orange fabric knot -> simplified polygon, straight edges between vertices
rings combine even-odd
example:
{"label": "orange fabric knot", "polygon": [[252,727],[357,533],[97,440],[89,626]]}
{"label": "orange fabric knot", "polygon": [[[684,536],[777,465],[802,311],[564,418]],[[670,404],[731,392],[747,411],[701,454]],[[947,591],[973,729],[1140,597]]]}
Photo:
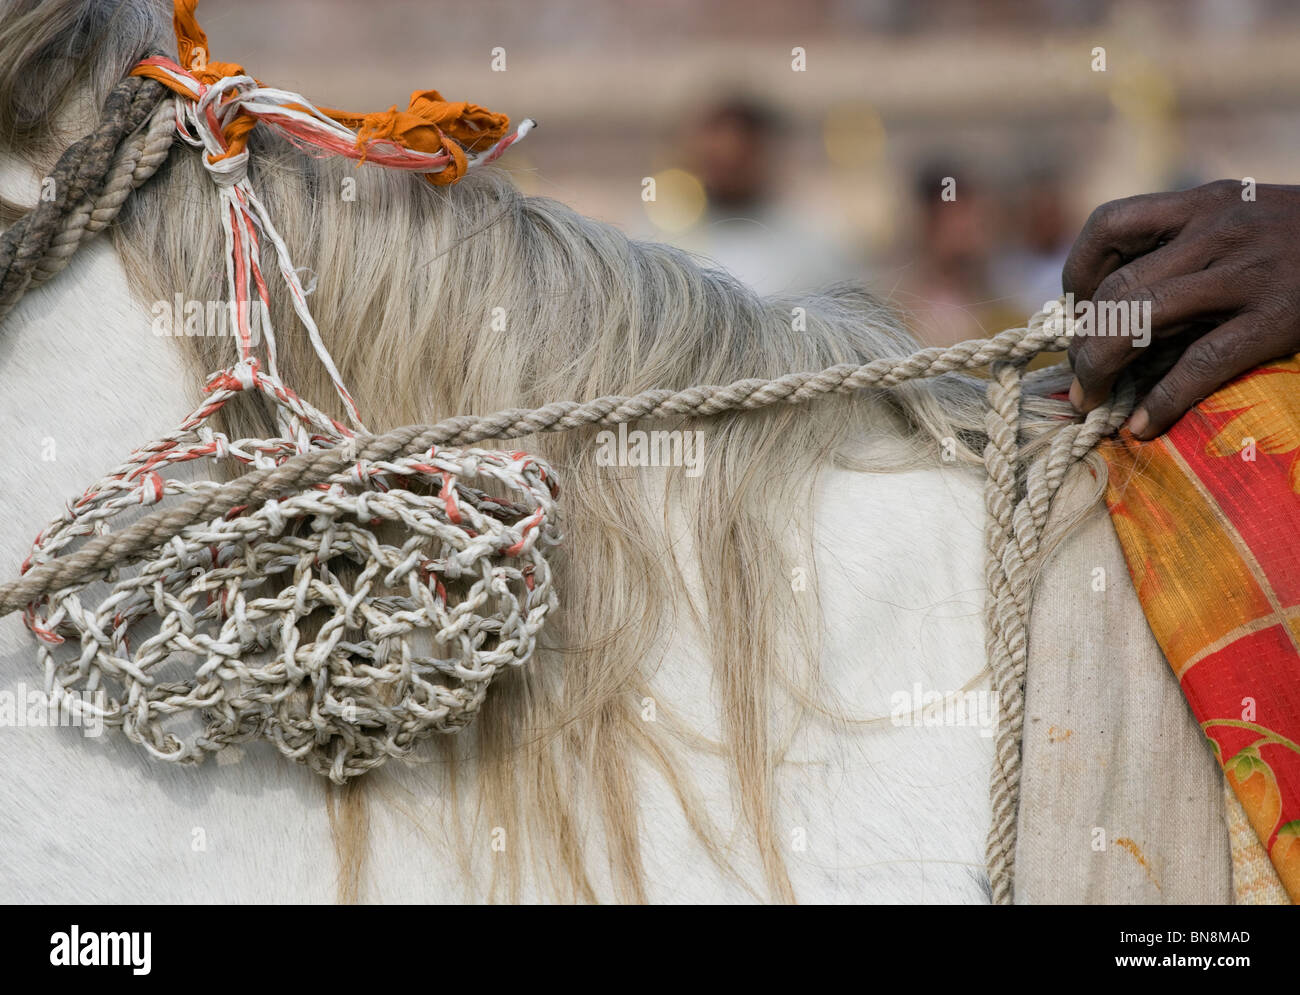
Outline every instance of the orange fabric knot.
{"label": "orange fabric knot", "polygon": [[[209,60],[208,40],[206,34],[198,23],[195,11],[199,0],[175,0],[173,24],[177,40],[178,64],[205,85],[213,85],[227,77],[245,75],[245,69],[239,64]],[[248,135],[256,124],[256,118],[241,112],[222,129],[228,150],[223,153],[209,156],[209,161],[214,162],[242,153],[246,147]],[[137,66],[131,73],[154,79],[179,92],[184,93],[165,72],[153,66]]]}
{"label": "orange fabric knot", "polygon": [[176,37],[179,64],[203,82],[210,85],[227,76],[243,75],[243,68],[234,63],[210,63],[209,58],[208,40],[206,34],[198,23],[195,11],[199,0],[175,0],[173,24]]}
{"label": "orange fabric knot", "polygon": [[[408,109],[400,112],[395,105],[387,111],[364,114],[320,108],[322,114],[357,132],[356,148],[360,151],[359,162],[364,162],[369,144],[379,141],[434,155],[446,152],[451,162],[438,173],[425,174],[428,181],[436,185],[448,185],[460,179],[468,169],[467,150],[475,153],[504,139],[510,123],[508,117],[468,102],[448,102],[435,89],[413,92]],[[179,65],[208,87],[230,76],[247,75],[240,64],[210,61],[207,36],[198,23],[195,11],[199,0],[175,0],[173,24],[176,36]],[[226,152],[208,157],[212,163],[244,152],[249,134],[256,124],[256,117],[241,112],[222,129],[227,148]],[[190,93],[157,66],[139,65],[131,73],[152,78],[185,96]],[[226,99],[239,99],[233,93]]]}
{"label": "orange fabric knot", "polygon": [[244,67],[236,63],[213,61],[209,60],[208,38],[198,23],[195,12],[199,0],[175,0],[173,24],[177,40],[178,63],[202,83],[212,85],[225,78],[246,74]]}
{"label": "orange fabric knot", "polygon": [[428,180],[437,185],[449,185],[463,176],[467,167],[466,149],[473,151],[493,145],[504,137],[509,126],[509,117],[471,103],[446,101],[436,89],[413,92],[407,110],[399,111],[395,105],[387,111],[364,114],[321,108],[322,114],[358,132],[357,147],[363,152],[371,141],[388,141],[413,150],[434,154],[445,151],[453,161],[439,173],[427,175]]}
{"label": "orange fabric knot", "polygon": [[[176,38],[179,64],[203,84],[212,85],[227,77],[245,75],[244,67],[235,63],[210,61],[207,35],[197,21],[196,12],[198,0],[175,0],[173,23]],[[241,153],[246,149],[248,135],[256,124],[256,119],[250,115],[241,113],[229,122],[223,130],[228,150],[222,154],[209,156],[209,162],[215,162]]]}
{"label": "orange fabric knot", "polygon": [[[209,162],[215,162],[239,154],[246,148],[248,135],[256,125],[256,117],[242,112],[227,123],[222,132],[228,149],[224,153],[209,155]],[[191,74],[202,83],[211,85],[228,76],[244,75],[244,69],[236,63],[208,63],[205,69],[190,69]],[[189,92],[179,85],[163,70],[153,65],[137,65],[130,74],[152,78],[184,96],[190,96]],[[226,99],[237,99],[232,94]]]}
{"label": "orange fabric knot", "polygon": [[227,77],[246,75],[244,67],[238,64],[223,62],[208,62],[201,65],[192,65],[187,67],[192,75],[201,82],[208,85],[212,85]]}

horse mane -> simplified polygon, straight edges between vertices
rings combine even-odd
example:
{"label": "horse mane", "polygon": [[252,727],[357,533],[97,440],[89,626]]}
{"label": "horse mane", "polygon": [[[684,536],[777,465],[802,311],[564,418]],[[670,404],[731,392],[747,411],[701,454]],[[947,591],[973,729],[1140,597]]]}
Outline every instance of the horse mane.
{"label": "horse mane", "polygon": [[[481,839],[495,829],[525,843],[494,864],[490,896],[518,899],[528,887],[549,886],[561,900],[597,900],[607,877],[614,898],[646,899],[639,841],[637,771],[657,770],[674,791],[692,830],[720,866],[729,866],[729,840],[743,838],[762,871],[748,887],[776,900],[794,900],[774,824],[775,778],[792,731],[819,705],[820,618],[814,582],[800,600],[781,596],[795,567],[813,563],[811,521],[819,475],[833,465],[880,472],[938,464],[945,454],[975,466],[983,446],[984,388],[978,378],[948,375],[883,394],[634,428],[703,431],[705,460],[697,477],[678,467],[632,470],[597,465],[594,429],[511,442],[551,461],[563,486],[566,541],[553,559],[563,604],[531,666],[502,678],[472,729],[433,744],[430,759],[450,777],[449,832]],[[761,298],[730,276],[668,245],[638,241],[549,199],[521,195],[501,168],[484,168],[450,188],[433,188],[415,176],[317,158],[255,130],[249,174],[297,263],[312,271],[310,306],[329,348],[372,430],[549,402],[762,377],[911,353],[918,347],[889,308],[857,285],[837,285],[814,294]],[[92,114],[107,92],[148,49],[171,47],[167,6],[145,0],[8,0],[0,4],[0,132],[10,136],[8,152],[46,166],[70,137],[54,123]],[[178,145],[159,174],[130,198],[111,233],[137,299],[219,301],[224,297],[223,242],[210,181],[196,155]],[[654,680],[674,629],[691,626],[706,650],[718,728],[701,731],[658,698]],[[277,281],[270,289],[283,378],[309,400],[340,417],[336,399]],[[726,760],[736,801],[736,826],[715,826],[680,758],[685,748],[711,750]],[[338,792],[334,809],[347,898],[363,879],[366,785]],[[182,337],[197,383],[234,357],[229,338]],[[237,436],[263,436],[275,428],[265,405],[249,396],[227,409],[226,429]],[[1040,432],[1061,405],[1028,403]],[[602,831],[596,843],[584,827],[593,819]],[[647,700],[655,704],[656,721],[642,717]]]}

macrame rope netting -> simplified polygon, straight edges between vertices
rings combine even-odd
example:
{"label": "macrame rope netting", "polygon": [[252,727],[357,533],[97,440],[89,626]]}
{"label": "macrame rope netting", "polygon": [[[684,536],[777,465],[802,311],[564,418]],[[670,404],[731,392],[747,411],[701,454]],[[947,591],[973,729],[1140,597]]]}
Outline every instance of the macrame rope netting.
{"label": "macrame rope netting", "polygon": [[[1134,396],[1129,386],[1078,422],[1064,422],[1032,459],[1025,459],[1020,427],[1025,365],[1038,353],[1066,348],[1064,331],[1041,312],[1024,327],[945,348],[777,378],[548,404],[373,434],[348,430],[296,396],[245,352],[240,363],[209,380],[209,400],[168,439],[142,447],[43,532],[21,578],[0,587],[0,615],[23,610],[40,642],[50,688],[95,691],[114,679],[126,689],[107,716],[157,758],[188,761],[255,735],[339,781],[410,751],[429,731],[450,731],[471,720],[497,673],[528,661],[544,618],[556,603],[544,550],[555,543],[556,482],[545,464],[526,454],[440,448],[661,417],[700,417],[815,399],[987,367],[987,652],[998,709],[987,856],[994,902],[1012,901],[1029,610],[1048,514],[1068,471],[1127,418]],[[0,317],[35,283],[61,268],[85,236],[108,222],[126,197],[165,157],[172,135],[199,120],[183,99],[162,101],[159,82],[132,76],[110,96],[101,128],[60,158],[59,198],[14,225],[0,241]],[[231,440],[212,429],[207,420],[236,394],[262,390],[281,407],[283,439]],[[247,177],[215,169],[232,220],[227,233],[251,236],[231,256],[256,265],[256,233],[271,227],[246,196],[230,195]],[[181,482],[159,471],[196,457],[233,460],[252,468],[235,480]],[[180,713],[204,716],[205,730],[185,744],[163,724]],[[107,522],[125,507],[176,500],[115,531]],[[81,655],[57,663],[60,626],[79,632]],[[161,680],[150,673],[176,657],[190,661],[192,678]],[[148,614],[160,620],[157,632],[132,649],[127,630]],[[93,609],[81,603],[79,594],[105,580],[115,586]],[[326,618],[310,640],[298,626],[311,615]],[[396,527],[406,538],[386,542],[372,526]],[[360,570],[355,581],[340,578],[339,564]],[[198,143],[210,149],[220,121]]]}

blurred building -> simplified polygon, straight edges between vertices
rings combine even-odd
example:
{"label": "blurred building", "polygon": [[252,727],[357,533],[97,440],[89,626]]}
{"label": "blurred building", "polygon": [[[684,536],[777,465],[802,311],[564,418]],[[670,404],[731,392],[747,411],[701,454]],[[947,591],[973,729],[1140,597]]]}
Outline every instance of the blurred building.
{"label": "blurred building", "polygon": [[[405,102],[410,91],[428,87],[541,123],[532,137],[502,160],[526,191],[555,197],[636,233],[679,241],[730,266],[763,290],[856,275],[908,313],[918,334],[936,341],[988,330],[1042,304],[1072,236],[1092,208],[1107,199],[1227,176],[1286,183],[1300,154],[1300,6],[1278,0],[980,0],[655,0],[477,0],[473,3],[329,0],[206,0],[200,12],[215,58],[242,61],[255,75],[333,106],[371,110]],[[690,130],[709,110],[738,93],[774,115],[762,202],[730,206]],[[939,159],[956,181],[957,201],[931,201],[917,192]],[[770,247],[789,245],[790,273],[772,272]],[[643,199],[646,178],[656,179],[656,200]]]}

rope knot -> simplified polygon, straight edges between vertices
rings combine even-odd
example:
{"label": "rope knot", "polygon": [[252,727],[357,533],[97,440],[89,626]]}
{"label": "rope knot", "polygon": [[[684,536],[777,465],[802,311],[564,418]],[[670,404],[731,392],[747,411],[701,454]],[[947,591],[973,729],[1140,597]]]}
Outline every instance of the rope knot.
{"label": "rope knot", "polygon": [[242,361],[227,369],[219,371],[211,375],[203,389],[205,393],[214,393],[218,391],[229,391],[236,392],[253,390],[257,383],[258,367],[256,359]]}
{"label": "rope knot", "polygon": [[238,384],[240,390],[249,391],[253,390],[256,384],[257,374],[257,364],[255,360],[238,363],[232,369],[233,377]]}
{"label": "rope knot", "polygon": [[[156,57],[143,60],[131,72],[157,80],[199,106],[200,113],[189,115],[208,152],[207,161],[214,177],[221,185],[236,185],[244,178],[248,135],[261,120],[298,144],[314,146],[326,153],[422,173],[434,185],[449,185],[461,179],[471,167],[490,162],[527,133],[534,122],[526,119],[513,134],[508,134],[510,118],[469,102],[445,100],[436,89],[413,91],[405,111],[393,106],[384,112],[360,113],[317,107],[298,94],[264,86],[237,63],[210,61],[206,36],[194,15],[198,0],[175,0],[174,27],[177,40],[178,62]],[[227,158],[240,160],[235,166],[212,168]]]}
{"label": "rope knot", "polygon": [[165,492],[165,483],[162,477],[156,472],[150,472],[142,477],[139,488],[140,498],[140,503],[144,505],[152,505],[162,500]]}

